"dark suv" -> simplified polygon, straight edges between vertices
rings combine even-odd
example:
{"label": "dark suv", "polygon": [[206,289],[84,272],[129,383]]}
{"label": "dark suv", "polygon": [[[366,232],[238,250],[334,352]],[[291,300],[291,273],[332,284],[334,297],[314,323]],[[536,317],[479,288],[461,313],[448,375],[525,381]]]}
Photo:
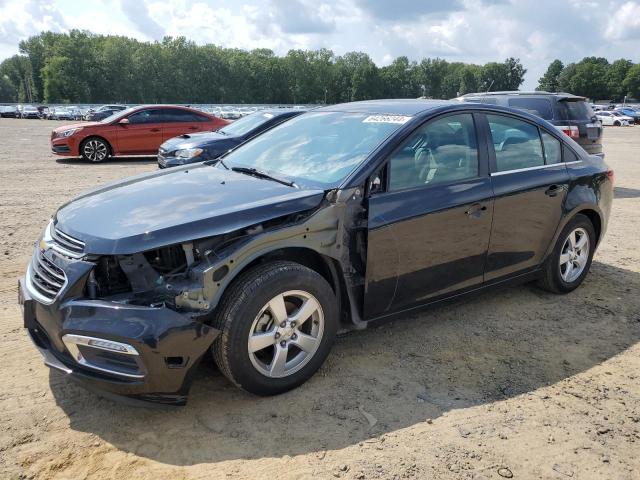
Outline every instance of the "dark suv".
{"label": "dark suv", "polygon": [[[199,360],[209,351],[222,372],[234,385],[260,395],[278,394],[302,384],[324,363],[339,329],[363,328],[385,317],[511,282],[537,281],[548,292],[569,293],[581,284],[604,234],[612,202],[613,173],[601,158],[589,154],[548,122],[527,113],[496,106],[443,101],[385,100],[326,106],[298,116],[239,146],[221,159],[162,170],[113,183],[80,196],[59,208],[37,243],[20,290],[24,324],[48,365],[94,388],[148,400],[183,404]],[[425,345],[437,341],[425,335]]]}
{"label": "dark suv", "polygon": [[604,157],[602,146],[602,128],[585,97],[578,96],[567,93],[552,93],[540,91],[532,92],[508,91],[501,92],[471,93],[458,98],[458,100],[466,102],[476,102],[504,106],[526,111],[551,123],[578,143],[587,153]]}

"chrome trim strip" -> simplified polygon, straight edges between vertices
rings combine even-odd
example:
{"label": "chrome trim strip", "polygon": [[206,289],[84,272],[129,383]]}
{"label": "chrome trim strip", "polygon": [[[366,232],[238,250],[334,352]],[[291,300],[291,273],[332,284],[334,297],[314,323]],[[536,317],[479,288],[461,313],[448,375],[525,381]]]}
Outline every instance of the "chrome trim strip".
{"label": "chrome trim strip", "polygon": [[557,167],[563,165],[568,165],[583,162],[580,160],[576,161],[568,162],[561,162],[553,164],[548,164],[537,166],[511,170],[490,173],[490,176],[498,176],[515,173],[544,169],[553,167]]}
{"label": "chrome trim strip", "polygon": [[31,263],[31,261],[27,267],[27,271],[25,279],[25,286],[31,296],[39,302],[43,304],[48,305],[54,303],[60,293],[64,290],[67,285],[67,280],[53,298],[46,297],[38,291],[36,287],[34,287],[32,279],[33,272]]}
{"label": "chrome trim strip", "polygon": [[65,275],[61,275],[48,265],[47,266],[47,261],[49,261],[45,259],[44,262],[40,257],[40,255],[36,255],[36,260],[39,266],[47,273],[54,278],[58,280],[63,283],[66,279]]}
{"label": "chrome trim strip", "polygon": [[52,248],[52,249],[61,254],[67,257],[74,259],[79,259],[83,257],[85,252],[81,253],[73,252],[65,249],[57,243],[55,243],[55,239],[54,238],[54,242],[48,245]]}
{"label": "chrome trim strip", "polygon": [[[62,337],[63,342],[67,345],[67,343],[84,345],[88,347],[129,355],[139,355],[136,349],[132,346],[128,344],[103,338],[72,334],[67,334]],[[121,347],[125,348],[126,351],[112,349],[101,346],[88,344],[92,340],[112,343]]]}
{"label": "chrome trim strip", "polygon": [[76,259],[82,258],[84,255],[85,243],[66,234],[55,227],[50,223],[49,227],[51,240],[50,245],[53,249],[66,256]]}
{"label": "chrome trim strip", "polygon": [[85,244],[81,241],[74,238],[68,235],[56,228],[54,228],[54,234],[60,236],[71,244],[80,248],[84,248]]}
{"label": "chrome trim strip", "polygon": [[[97,366],[87,361],[82,355],[77,346],[79,344],[91,348],[128,355],[134,355],[139,357],[137,350],[131,345],[107,339],[73,334],[66,334],[62,336],[62,340],[72,356],[79,364],[88,368],[123,377],[140,379],[144,378],[145,374],[130,374]],[[90,340],[109,342],[116,344],[126,349],[125,351],[110,349],[103,346],[93,345],[88,344]]]}

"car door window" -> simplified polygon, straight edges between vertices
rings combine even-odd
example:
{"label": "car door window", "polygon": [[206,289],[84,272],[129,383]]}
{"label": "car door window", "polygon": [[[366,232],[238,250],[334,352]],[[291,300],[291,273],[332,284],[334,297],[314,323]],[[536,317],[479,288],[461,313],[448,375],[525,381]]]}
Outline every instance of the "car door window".
{"label": "car door window", "polygon": [[562,162],[561,142],[549,133],[542,131],[541,134],[544,146],[545,160],[547,164],[554,164]]}
{"label": "car door window", "polygon": [[495,152],[497,172],[501,172],[541,166],[545,164],[540,136],[538,129],[535,125],[510,117],[499,115],[487,115],[490,131]]}
{"label": "car door window", "polygon": [[154,109],[147,110],[143,110],[135,113],[129,116],[128,119],[130,124],[142,124],[159,123],[161,120],[161,114],[160,110]]}
{"label": "car door window", "polygon": [[476,133],[472,114],[458,114],[439,118],[417,129],[399,150],[394,153],[389,160],[389,190],[393,191],[466,179],[478,176],[478,153]]}
{"label": "car door window", "polygon": [[164,121],[167,122],[173,122],[171,123],[180,122],[188,123],[199,122],[203,122],[207,121],[207,118],[203,116],[186,110],[178,109],[166,109],[163,111]]}

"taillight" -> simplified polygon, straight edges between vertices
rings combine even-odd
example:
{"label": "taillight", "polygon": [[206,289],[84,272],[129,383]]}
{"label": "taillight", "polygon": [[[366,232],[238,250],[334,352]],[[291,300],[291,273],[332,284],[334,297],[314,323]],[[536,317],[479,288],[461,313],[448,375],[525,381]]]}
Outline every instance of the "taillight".
{"label": "taillight", "polygon": [[607,176],[609,180],[613,185],[614,183],[615,176],[614,174],[614,170],[610,169],[607,172]]}
{"label": "taillight", "polygon": [[573,139],[578,139],[580,135],[579,130],[577,126],[557,126],[558,129],[568,136]]}

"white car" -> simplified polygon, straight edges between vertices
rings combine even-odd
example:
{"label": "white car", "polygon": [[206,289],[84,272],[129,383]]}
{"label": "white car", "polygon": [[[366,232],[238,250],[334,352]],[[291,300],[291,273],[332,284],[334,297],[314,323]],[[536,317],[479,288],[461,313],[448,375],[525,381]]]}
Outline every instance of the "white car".
{"label": "white car", "polygon": [[594,114],[602,124],[604,126],[629,126],[631,119],[630,117],[614,115],[614,112],[608,111],[599,111]]}

